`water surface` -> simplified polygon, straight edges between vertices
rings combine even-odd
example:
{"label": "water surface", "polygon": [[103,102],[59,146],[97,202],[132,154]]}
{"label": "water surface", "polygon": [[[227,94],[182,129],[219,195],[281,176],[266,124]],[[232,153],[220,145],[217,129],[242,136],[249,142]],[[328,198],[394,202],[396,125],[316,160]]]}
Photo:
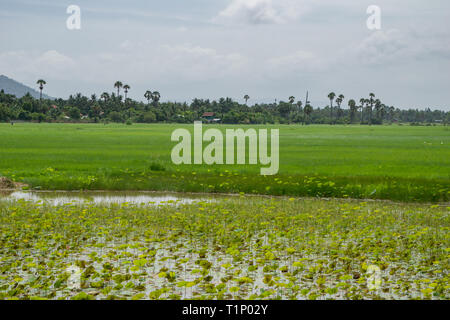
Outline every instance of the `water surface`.
{"label": "water surface", "polygon": [[0,193],[0,199],[13,200],[24,200],[37,202],[41,201],[53,205],[62,205],[72,203],[72,204],[90,202],[90,203],[106,205],[111,204],[124,204],[124,203],[140,205],[167,205],[183,203],[183,204],[204,201],[211,201],[214,197],[210,195],[201,195],[178,193],[139,191],[93,191],[81,192],[77,191],[73,192],[61,191],[13,191],[15,192]]}

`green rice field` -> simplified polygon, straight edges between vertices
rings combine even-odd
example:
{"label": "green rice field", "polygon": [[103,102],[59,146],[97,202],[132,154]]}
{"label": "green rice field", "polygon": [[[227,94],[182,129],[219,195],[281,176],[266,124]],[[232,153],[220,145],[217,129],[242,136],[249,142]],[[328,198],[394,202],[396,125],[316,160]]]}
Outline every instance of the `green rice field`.
{"label": "green rice field", "polygon": [[[192,126],[183,125],[59,124],[0,124],[0,175],[21,183],[18,190],[0,190],[0,300],[71,299],[75,300],[212,299],[296,299],[421,299],[448,300],[450,296],[449,274],[450,248],[450,130],[444,126],[258,126],[253,128],[278,128],[280,132],[280,172],[273,176],[260,176],[260,165],[173,165],[170,156],[174,143],[170,141],[172,131],[180,127],[192,130]],[[144,191],[177,191],[166,201],[164,192],[153,193]],[[216,125],[203,128],[227,129],[237,127]]]}
{"label": "green rice field", "polygon": [[[12,126],[8,124],[0,124],[0,176],[6,176],[15,181],[28,184],[30,188],[40,190],[147,190],[216,193],[235,193],[322,197],[387,199],[412,202],[429,202],[448,201],[450,194],[450,132],[448,127],[442,126],[326,126],[252,126],[252,128],[280,128],[280,170],[278,175],[262,177],[259,173],[261,165],[174,165],[170,159],[171,150],[176,143],[170,141],[172,131],[180,127],[192,130],[192,125],[157,124],[153,125],[91,124],[42,124],[19,123]],[[236,126],[215,126],[223,131]],[[213,127],[204,125],[204,130]]]}

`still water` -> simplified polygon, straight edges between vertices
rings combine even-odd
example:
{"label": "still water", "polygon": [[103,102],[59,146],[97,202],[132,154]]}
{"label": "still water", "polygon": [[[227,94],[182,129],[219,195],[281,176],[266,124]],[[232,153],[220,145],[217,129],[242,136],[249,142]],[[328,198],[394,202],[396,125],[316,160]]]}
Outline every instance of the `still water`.
{"label": "still water", "polygon": [[98,191],[76,192],[54,191],[14,191],[16,192],[0,193],[0,200],[24,200],[38,202],[44,202],[53,205],[75,204],[86,202],[105,205],[112,204],[122,204],[124,203],[140,205],[167,205],[192,203],[202,201],[211,201],[215,198],[210,195],[200,195],[180,193],[155,192],[137,191]]}

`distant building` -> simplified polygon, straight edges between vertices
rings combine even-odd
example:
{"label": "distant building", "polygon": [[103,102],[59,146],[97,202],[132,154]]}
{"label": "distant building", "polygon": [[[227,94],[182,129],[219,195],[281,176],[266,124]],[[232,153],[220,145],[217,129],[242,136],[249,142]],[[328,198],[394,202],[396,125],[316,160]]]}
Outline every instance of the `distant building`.
{"label": "distant building", "polygon": [[201,117],[203,121],[210,123],[216,123],[221,121],[221,119],[215,118],[215,113],[213,112],[207,112],[203,113],[202,117]]}

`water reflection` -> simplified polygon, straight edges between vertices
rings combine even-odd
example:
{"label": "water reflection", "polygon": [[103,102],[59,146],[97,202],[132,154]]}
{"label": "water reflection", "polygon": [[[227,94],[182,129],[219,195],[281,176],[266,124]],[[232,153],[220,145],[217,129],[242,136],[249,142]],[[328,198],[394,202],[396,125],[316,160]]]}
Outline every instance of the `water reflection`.
{"label": "water reflection", "polygon": [[125,203],[141,205],[141,204],[156,205],[161,205],[185,203],[190,203],[202,201],[211,201],[213,197],[204,195],[198,195],[178,193],[148,192],[143,191],[135,192],[123,191],[113,192],[109,191],[105,192],[101,191],[75,192],[53,191],[49,192],[43,191],[14,191],[16,192],[0,193],[0,199],[21,200],[33,201],[36,202],[41,201],[53,205],[62,205],[72,203],[74,204],[79,203],[89,202],[97,204],[121,204]]}

